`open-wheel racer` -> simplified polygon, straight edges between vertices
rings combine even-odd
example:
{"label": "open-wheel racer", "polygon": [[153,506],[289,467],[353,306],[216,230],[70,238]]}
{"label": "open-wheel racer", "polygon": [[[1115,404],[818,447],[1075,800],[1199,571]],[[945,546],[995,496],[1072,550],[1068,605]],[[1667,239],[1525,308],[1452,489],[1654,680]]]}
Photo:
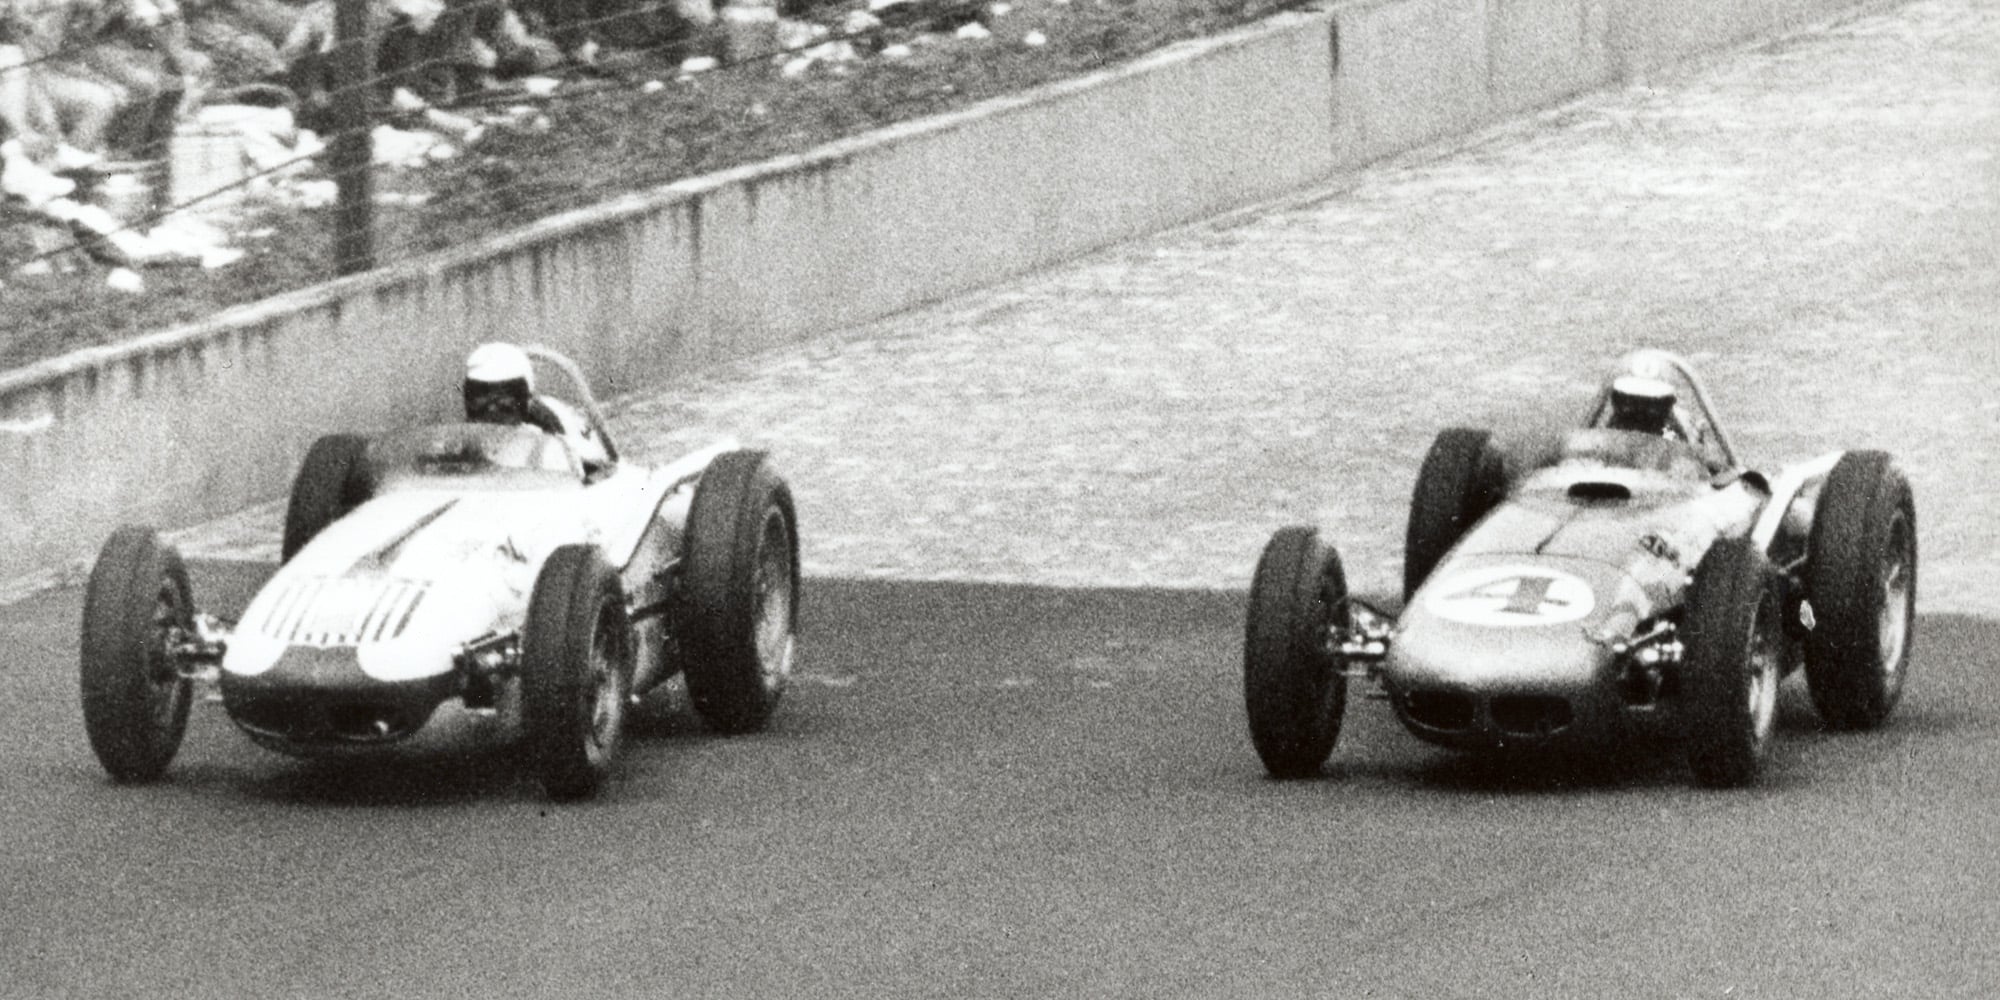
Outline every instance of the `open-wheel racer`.
{"label": "open-wheel racer", "polygon": [[695,710],[713,727],[729,733],[759,729],[772,713],[791,671],[800,582],[796,512],[791,492],[763,452],[714,445],[655,468],[621,460],[578,368],[556,352],[529,348],[524,355],[562,378],[574,398],[562,411],[576,427],[475,421],[418,427],[369,439],[333,434],[314,443],[293,481],[279,567],[232,624],[198,611],[180,555],[148,527],[125,526],[105,542],[88,580],[82,626],[81,691],[86,733],[102,765],[118,781],[146,781],[163,775],[179,747],[197,686],[215,685],[230,719],[257,744],[299,757],[363,754],[465,732],[515,744],[550,796],[561,799],[590,796],[603,784],[621,747],[627,710],[641,694],[681,674]]}
{"label": "open-wheel racer", "polygon": [[1831,729],[1870,729],[1884,723],[1903,693],[1913,634],[1917,563],[1916,518],[1910,483],[1887,455],[1878,451],[1840,451],[1762,473],[1742,463],[1692,366],[1671,353],[1649,350],[1627,356],[1578,426],[1544,449],[1504,449],[1485,431],[1453,427],[1438,434],[1418,473],[1405,540],[1404,607],[1394,616],[1350,596],[1339,556],[1310,526],[1281,528],[1270,540],[1254,572],[1246,630],[1244,695],[1253,745],[1271,775],[1294,778],[1316,773],[1336,745],[1350,681],[1375,681],[1407,731],[1430,743],[1467,750],[1575,746],[1646,734],[1680,740],[1695,781],[1711,787],[1754,782],[1769,753],[1780,680],[1802,664],[1816,711]]}

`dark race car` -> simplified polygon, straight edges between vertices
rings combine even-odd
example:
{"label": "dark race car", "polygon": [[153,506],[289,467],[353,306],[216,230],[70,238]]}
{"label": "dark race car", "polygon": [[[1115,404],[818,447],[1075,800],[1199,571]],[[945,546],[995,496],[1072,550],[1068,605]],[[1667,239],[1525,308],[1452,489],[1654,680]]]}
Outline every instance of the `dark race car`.
{"label": "dark race car", "polygon": [[1916,522],[1911,487],[1886,453],[1837,452],[1763,473],[1745,466],[1722,429],[1704,386],[1686,361],[1663,351],[1629,355],[1577,429],[1530,453],[1504,452],[1487,432],[1454,427],[1437,436],[1418,473],[1405,542],[1404,608],[1394,617],[1349,596],[1340,560],[1312,527],[1284,527],[1268,542],[1254,574],[1245,640],[1245,697],[1252,742],[1270,774],[1293,778],[1316,773],[1337,743],[1349,680],[1375,680],[1407,730],[1425,741],[1467,751],[1590,746],[1646,734],[1680,740],[1697,783],[1721,787],[1751,784],[1768,756],[1779,682],[1802,664],[1816,711],[1831,729],[1872,729],[1889,717],[1904,688],[1912,637],[1917,563]]}

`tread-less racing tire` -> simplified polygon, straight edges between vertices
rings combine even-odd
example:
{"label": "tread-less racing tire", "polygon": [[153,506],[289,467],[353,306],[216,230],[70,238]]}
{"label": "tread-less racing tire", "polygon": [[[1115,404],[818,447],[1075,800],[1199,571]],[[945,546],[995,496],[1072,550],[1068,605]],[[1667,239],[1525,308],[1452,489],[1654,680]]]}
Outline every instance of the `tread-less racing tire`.
{"label": "tread-less racing tire", "polygon": [[1406,602],[1467,530],[1498,503],[1505,491],[1504,469],[1498,452],[1491,446],[1490,432],[1454,426],[1438,433],[1422,462],[1413,492],[1405,540],[1404,595]]}
{"label": "tread-less racing tire", "polygon": [[281,545],[281,561],[287,562],[327,526],[370,498],[374,490],[366,464],[366,440],[358,435],[334,434],[318,438],[309,449],[294,479],[287,509]]}
{"label": "tread-less racing tire", "polygon": [[564,545],[553,551],[536,578],[523,631],[521,696],[525,749],[529,764],[552,799],[573,800],[594,796],[606,780],[621,746],[631,680],[629,626],[619,579],[593,545]]}
{"label": "tread-less racing tire", "polygon": [[1782,603],[1760,555],[1746,539],[1724,539],[1714,544],[1699,563],[1688,592],[1685,628],[1686,654],[1682,680],[1688,760],[1696,783],[1713,788],[1741,787],[1755,781],[1766,759],[1775,726],[1777,689],[1784,670],[1787,638],[1782,627]]}
{"label": "tread-less racing tire", "polygon": [[112,779],[130,784],[161,778],[182,743],[192,699],[192,681],[181,673],[171,650],[193,627],[193,607],[187,574],[179,554],[148,528],[129,526],[116,530],[101,549],[86,586],[81,632],[80,692],[84,725],[93,751]]}
{"label": "tread-less racing tire", "polygon": [[1910,485],[1883,451],[1856,451],[1841,456],[1822,489],[1810,537],[1806,587],[1816,624],[1806,638],[1805,659],[1809,690],[1817,712],[1829,728],[1843,730],[1874,729],[1883,723],[1898,703],[1904,687],[1913,635],[1918,560],[1914,503]]}
{"label": "tread-less racing tire", "polygon": [[1291,526],[1278,530],[1264,549],[1254,573],[1246,623],[1244,657],[1244,697],[1252,743],[1271,777],[1286,779],[1309,777],[1317,773],[1335,746],[1342,725],[1347,683],[1340,658],[1324,649],[1328,626],[1345,624],[1347,610],[1344,574],[1337,553],[1320,541],[1314,528]]}
{"label": "tread-less racing tire", "polygon": [[678,629],[686,656],[685,677],[690,700],[699,715],[716,731],[734,735],[761,729],[774,711],[792,670],[800,584],[795,507],[790,490],[761,451],[730,451],[715,458],[698,481],[688,517],[684,600]]}

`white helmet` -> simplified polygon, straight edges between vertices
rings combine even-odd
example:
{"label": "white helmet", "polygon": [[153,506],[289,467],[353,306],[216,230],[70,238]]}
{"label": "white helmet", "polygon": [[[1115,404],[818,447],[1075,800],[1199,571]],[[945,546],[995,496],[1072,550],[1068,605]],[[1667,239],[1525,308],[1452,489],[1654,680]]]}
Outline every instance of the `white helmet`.
{"label": "white helmet", "polygon": [[1613,380],[1609,392],[1610,413],[1605,426],[1614,429],[1638,431],[1655,435],[1665,433],[1678,396],[1672,384],[1664,380],[1643,375],[1629,374],[1620,376]]}
{"label": "white helmet", "polygon": [[532,364],[526,352],[513,344],[489,343],[475,348],[467,358],[462,391],[467,419],[474,422],[517,424],[529,418],[534,389]]}
{"label": "white helmet", "polygon": [[465,376],[467,381],[501,383],[519,380],[525,382],[529,391],[533,391],[533,368],[528,354],[516,345],[496,342],[479,345],[467,356]]}

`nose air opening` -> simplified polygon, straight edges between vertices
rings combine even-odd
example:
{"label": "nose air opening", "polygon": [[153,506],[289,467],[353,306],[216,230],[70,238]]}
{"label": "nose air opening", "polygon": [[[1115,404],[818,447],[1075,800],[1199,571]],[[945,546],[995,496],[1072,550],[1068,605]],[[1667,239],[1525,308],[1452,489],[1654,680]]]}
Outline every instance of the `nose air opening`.
{"label": "nose air opening", "polygon": [[1597,502],[1623,501],[1632,499],[1632,493],[1629,487],[1621,483],[1598,481],[1580,481],[1568,487],[1567,494],[1569,498]]}
{"label": "nose air opening", "polygon": [[1405,713],[1412,720],[1425,727],[1442,731],[1463,731],[1472,727],[1475,716],[1475,701],[1469,693],[1434,690],[1410,691],[1404,698]]}
{"label": "nose air opening", "polygon": [[1510,735],[1543,737],[1551,735],[1567,727],[1572,719],[1572,710],[1567,700],[1556,696],[1530,695],[1504,695],[1493,697],[1490,710],[1495,727]]}

